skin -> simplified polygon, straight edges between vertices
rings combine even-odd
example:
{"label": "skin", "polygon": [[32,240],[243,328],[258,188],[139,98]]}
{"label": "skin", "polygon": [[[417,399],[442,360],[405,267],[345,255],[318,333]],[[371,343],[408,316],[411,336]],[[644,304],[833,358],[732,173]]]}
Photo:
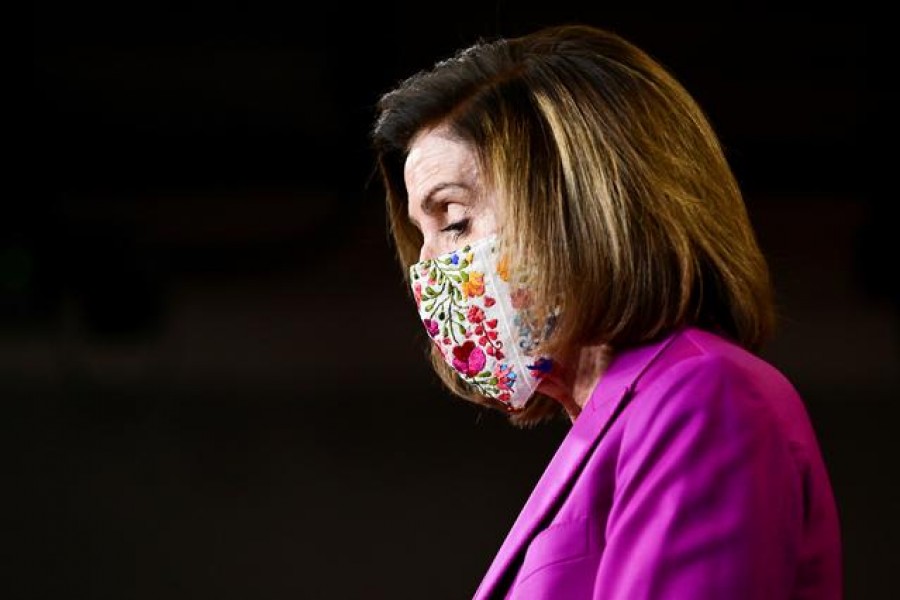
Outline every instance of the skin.
{"label": "skin", "polygon": [[[446,128],[439,126],[421,132],[413,138],[404,169],[404,177],[408,198],[408,216],[423,234],[423,244],[420,253],[420,260],[430,259],[496,233],[500,217],[497,194],[485,186],[479,172],[477,157],[470,145],[453,137]],[[603,345],[579,347],[554,361],[554,368],[540,383],[537,391],[559,401],[573,422],[577,417],[609,363],[609,349]]]}

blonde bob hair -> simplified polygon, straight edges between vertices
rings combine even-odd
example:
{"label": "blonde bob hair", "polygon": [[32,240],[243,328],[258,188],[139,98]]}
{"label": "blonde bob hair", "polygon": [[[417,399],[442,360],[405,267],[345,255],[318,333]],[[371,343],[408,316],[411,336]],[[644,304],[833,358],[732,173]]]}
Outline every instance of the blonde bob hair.
{"label": "blonde bob hair", "polygon": [[[412,139],[426,128],[442,125],[475,149],[484,183],[498,193],[502,218],[499,234],[511,266],[529,265],[532,298],[538,306],[560,308],[554,333],[541,348],[541,353],[556,357],[586,344],[604,343],[615,349],[646,342],[681,326],[694,325],[715,331],[756,352],[772,333],[775,318],[769,272],[747,214],[741,192],[713,128],[695,100],[659,62],[615,33],[583,24],[548,27],[521,37],[479,42],[405,80],[380,98],[372,138],[381,179],[385,187],[389,225],[403,272],[417,260],[423,240],[420,231],[409,221],[403,167]],[[540,396],[509,418],[517,425],[531,425],[558,413],[558,402]],[[491,406],[500,404],[476,395],[434,351],[431,361],[444,383],[457,395]]]}

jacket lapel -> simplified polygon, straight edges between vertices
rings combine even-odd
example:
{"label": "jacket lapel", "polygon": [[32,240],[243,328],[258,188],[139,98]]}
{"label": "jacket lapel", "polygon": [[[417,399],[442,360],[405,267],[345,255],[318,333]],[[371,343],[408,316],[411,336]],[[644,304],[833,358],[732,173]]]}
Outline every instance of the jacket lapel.
{"label": "jacket lapel", "polygon": [[531,540],[554,515],[559,504],[577,478],[586,459],[629,401],[633,386],[642,373],[674,338],[673,334],[659,341],[626,350],[614,357],[581,413],[577,418],[539,480],[499,550],[474,596],[474,600],[486,600],[498,592],[504,593],[515,573],[516,566]]}

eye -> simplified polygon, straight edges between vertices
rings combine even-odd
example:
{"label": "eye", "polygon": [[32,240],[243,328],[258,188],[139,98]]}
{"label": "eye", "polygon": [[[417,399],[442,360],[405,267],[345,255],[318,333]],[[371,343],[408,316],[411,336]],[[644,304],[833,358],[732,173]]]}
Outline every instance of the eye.
{"label": "eye", "polygon": [[453,232],[453,239],[456,240],[468,231],[470,220],[466,218],[455,222],[445,227],[440,231],[445,232]]}

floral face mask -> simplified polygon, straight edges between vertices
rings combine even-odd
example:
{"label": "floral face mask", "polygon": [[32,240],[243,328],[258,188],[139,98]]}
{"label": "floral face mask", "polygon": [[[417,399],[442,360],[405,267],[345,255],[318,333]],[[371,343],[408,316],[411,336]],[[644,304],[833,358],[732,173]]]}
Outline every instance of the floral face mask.
{"label": "floral face mask", "polygon": [[527,286],[510,284],[507,261],[500,257],[497,236],[491,236],[453,252],[417,263],[410,267],[410,279],[419,314],[428,333],[447,363],[454,368],[461,378],[483,395],[500,401],[510,410],[520,410],[533,394],[542,377],[550,370],[551,362],[548,358],[533,355],[535,347],[549,332],[555,320],[553,315],[536,324]]}

